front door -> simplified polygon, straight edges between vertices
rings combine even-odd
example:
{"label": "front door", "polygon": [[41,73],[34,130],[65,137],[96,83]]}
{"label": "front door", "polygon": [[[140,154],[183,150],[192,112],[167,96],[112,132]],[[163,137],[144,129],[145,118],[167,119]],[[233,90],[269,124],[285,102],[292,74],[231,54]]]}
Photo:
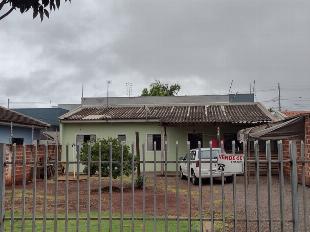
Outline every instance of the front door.
{"label": "front door", "polygon": [[190,141],[190,149],[194,149],[198,148],[198,141],[202,142],[201,143],[201,147],[203,147],[203,137],[202,133],[192,133],[188,134],[188,141]]}

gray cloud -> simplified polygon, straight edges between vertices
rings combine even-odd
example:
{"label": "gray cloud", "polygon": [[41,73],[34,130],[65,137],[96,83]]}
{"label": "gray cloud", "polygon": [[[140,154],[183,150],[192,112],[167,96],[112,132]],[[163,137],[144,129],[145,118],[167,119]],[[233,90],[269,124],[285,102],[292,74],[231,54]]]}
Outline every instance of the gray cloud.
{"label": "gray cloud", "polygon": [[89,96],[101,96],[106,94],[106,80],[112,80],[111,95],[123,97],[126,93],[125,82],[134,82],[134,94],[139,94],[141,89],[156,79],[171,83],[178,82],[183,86],[181,94],[204,94],[227,93],[230,80],[234,80],[233,92],[248,92],[250,82],[257,81],[257,100],[265,102],[269,106],[275,106],[277,102],[271,101],[277,94],[274,89],[279,81],[283,89],[283,105],[292,109],[299,108],[310,108],[310,95],[305,87],[310,86],[309,75],[310,45],[309,12],[310,2],[306,0],[291,1],[287,0],[259,0],[251,1],[241,0],[231,1],[227,0],[189,1],[183,0],[161,1],[145,1],[139,0],[124,2],[88,0],[90,1],[75,0],[70,4],[65,4],[47,20],[42,23],[31,19],[31,15],[20,15],[16,13],[0,23],[0,48],[1,98],[13,97],[31,101],[39,99],[51,99],[55,102],[79,102],[81,83],[86,85],[85,93]]}

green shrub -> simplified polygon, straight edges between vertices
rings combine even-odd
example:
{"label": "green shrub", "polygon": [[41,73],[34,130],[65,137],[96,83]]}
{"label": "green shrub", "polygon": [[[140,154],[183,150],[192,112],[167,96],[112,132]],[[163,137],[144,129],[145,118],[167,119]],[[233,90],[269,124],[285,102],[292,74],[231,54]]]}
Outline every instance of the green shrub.
{"label": "green shrub", "polygon": [[143,176],[137,176],[136,181],[135,179],[135,184],[136,188],[141,189],[143,188],[143,184],[144,184],[143,180]]}
{"label": "green shrub", "polygon": [[[121,175],[121,163],[120,165],[121,157],[121,149],[122,145],[117,138],[109,138],[107,139],[100,139],[95,142],[97,143],[84,144],[81,150],[81,154],[80,158],[82,164],[86,165],[83,171],[86,173],[89,171],[87,166],[88,162],[88,150],[90,145],[91,151],[91,161],[99,161],[99,148],[101,145],[101,161],[110,161],[110,143],[112,146],[112,160],[120,162],[113,162],[112,167],[112,177],[115,179]],[[132,153],[129,152],[129,146],[123,144],[123,175],[129,176],[132,172]],[[110,170],[110,162],[103,162],[101,165],[102,176],[109,176]],[[99,171],[99,167],[98,163],[90,163],[90,174],[93,175]]]}

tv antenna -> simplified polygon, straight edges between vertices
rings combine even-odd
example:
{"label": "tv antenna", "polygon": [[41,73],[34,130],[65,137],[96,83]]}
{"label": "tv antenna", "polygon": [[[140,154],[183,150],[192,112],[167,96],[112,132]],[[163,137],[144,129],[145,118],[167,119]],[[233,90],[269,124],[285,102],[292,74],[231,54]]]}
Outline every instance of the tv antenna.
{"label": "tv antenna", "polygon": [[127,82],[125,83],[126,87],[126,93],[129,98],[132,96],[132,89],[133,83],[131,82]]}
{"label": "tv antenna", "polygon": [[234,80],[231,80],[229,89],[228,94],[232,93],[231,92],[232,87]]}

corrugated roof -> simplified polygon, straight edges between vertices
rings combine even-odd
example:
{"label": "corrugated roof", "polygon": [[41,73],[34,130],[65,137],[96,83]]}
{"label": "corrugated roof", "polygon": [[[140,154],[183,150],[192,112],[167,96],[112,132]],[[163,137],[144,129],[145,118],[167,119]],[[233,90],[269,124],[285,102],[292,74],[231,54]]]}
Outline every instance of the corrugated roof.
{"label": "corrugated roof", "polygon": [[5,108],[0,106],[0,122],[5,123],[13,123],[22,125],[40,127],[49,127],[50,125],[44,122],[25,115],[21,113]]}
{"label": "corrugated roof", "polygon": [[157,120],[161,122],[170,124],[177,123],[236,123],[245,124],[252,123],[250,124],[269,122],[273,120],[272,116],[263,106],[258,103],[254,103],[252,104],[223,104],[188,106],[138,106],[118,107],[92,106],[83,106],[62,116],[60,120],[67,121],[88,121],[101,120],[105,121],[108,120]]}

